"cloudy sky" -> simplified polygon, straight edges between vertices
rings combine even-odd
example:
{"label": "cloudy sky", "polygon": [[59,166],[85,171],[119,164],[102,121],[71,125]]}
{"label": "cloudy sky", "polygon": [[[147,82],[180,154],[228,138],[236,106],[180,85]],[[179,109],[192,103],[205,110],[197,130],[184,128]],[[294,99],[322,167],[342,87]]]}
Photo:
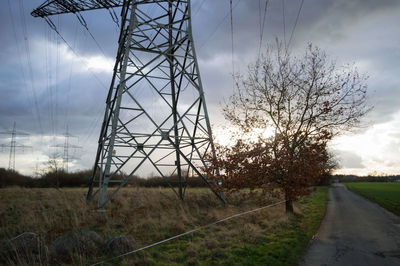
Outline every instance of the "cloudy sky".
{"label": "cloudy sky", "polygon": [[[17,145],[26,147],[16,149],[16,169],[29,175],[42,166],[51,154],[57,153],[62,154],[68,127],[71,159],[70,170],[91,168],[94,161],[97,141],[117,47],[118,28],[107,11],[101,10],[82,13],[95,40],[90,35],[79,23],[75,15],[68,14],[52,18],[60,33],[74,51],[70,49],[46,23],[43,19],[30,17],[30,12],[45,0],[4,0],[0,13],[0,132],[10,132],[15,121],[18,132],[30,135],[17,137]],[[342,166],[337,172],[363,175],[374,172],[393,174],[400,173],[400,8],[399,0],[305,0],[301,7],[302,0],[269,0],[263,34],[263,47],[276,38],[289,40],[292,35],[290,49],[294,54],[303,52],[309,41],[326,51],[329,56],[339,64],[354,63],[360,71],[370,76],[368,83],[368,102],[375,107],[365,119],[364,127],[339,137],[332,142],[331,146]],[[193,24],[193,34],[211,121],[218,139],[223,139],[224,132],[220,127],[225,123],[221,111],[221,103],[232,94],[232,67],[231,32],[229,16],[229,0],[192,0]],[[234,34],[234,65],[236,73],[246,73],[247,65],[257,60],[260,38],[260,20],[267,0],[234,0],[233,22]],[[0,134],[0,167],[8,167],[10,135]],[[299,14],[297,26],[295,27],[297,14]]]}

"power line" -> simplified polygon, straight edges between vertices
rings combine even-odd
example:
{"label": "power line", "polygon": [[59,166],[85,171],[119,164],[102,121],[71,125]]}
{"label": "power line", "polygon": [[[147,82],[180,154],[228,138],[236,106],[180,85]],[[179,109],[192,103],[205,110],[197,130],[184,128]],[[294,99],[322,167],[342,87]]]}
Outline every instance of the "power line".
{"label": "power line", "polygon": [[22,0],[19,0],[19,8],[22,25],[22,27],[24,38],[24,45],[27,59],[28,67],[28,71],[30,79],[32,93],[33,95],[36,112],[37,117],[41,135],[43,135],[43,129],[39,107],[36,93],[34,88],[33,75],[33,71],[31,59],[30,54],[29,42],[26,23],[25,18],[25,14]]}
{"label": "power line", "polygon": [[106,57],[104,50],[102,48],[89,29],[89,28],[85,19],[84,19],[83,15],[78,12],[75,14],[81,24],[87,31],[91,37],[94,41],[96,45],[105,57]]}
{"label": "power line", "polygon": [[[264,9],[264,13],[262,23],[260,26],[261,26],[260,33],[260,39],[259,48],[258,57],[260,57],[261,50],[263,39],[263,37],[265,26],[266,17],[267,11],[269,0],[266,0]],[[261,20],[261,17],[260,18]],[[261,24],[261,21],[260,22]]]}
{"label": "power line", "polygon": [[[52,72],[50,71],[51,65],[51,55],[50,51],[49,44],[51,41],[51,34],[50,30],[46,27],[45,28],[45,34],[46,38],[45,47],[45,63],[46,81],[47,95],[50,100],[48,100],[48,112],[47,110],[49,121],[49,126],[51,126],[51,129],[53,129],[53,116],[52,95],[52,90],[51,86],[52,82]],[[54,130],[53,130],[52,131],[52,132],[54,136]]]}
{"label": "power line", "polygon": [[283,28],[284,42],[285,50],[287,49],[286,34],[286,25],[285,10],[285,0],[282,0],[282,14],[283,24]]}
{"label": "power line", "polygon": [[[71,61],[71,63],[69,75],[68,84],[67,97],[67,101],[65,113],[65,117],[66,125],[69,123],[69,119],[70,103],[71,90],[72,78],[72,73],[74,62],[75,61]],[[77,37],[78,29],[78,25],[76,21],[74,36],[74,40],[73,43],[75,49],[76,47]]]}
{"label": "power line", "polygon": [[[80,59],[85,63],[79,55],[65,39],[60,33],[55,25],[51,20],[50,18],[46,17],[44,17],[44,18],[46,22],[57,34],[63,41],[72,52]],[[88,70],[97,81],[102,87],[107,88],[102,82],[98,76],[92,71],[91,71],[89,67]]]}
{"label": "power line", "polygon": [[[54,120],[54,133],[56,136],[58,127],[57,128],[58,122],[58,100],[59,80],[59,75],[60,55],[60,40],[61,39],[57,38],[56,43],[57,48],[56,51],[56,58],[55,77],[55,101],[54,111],[55,109],[54,115],[55,119]],[[60,27],[61,22],[60,20],[60,16],[57,16],[57,25],[59,29]]]}
{"label": "power line", "polygon": [[[60,50],[60,38],[56,34],[52,35],[52,31],[46,27],[46,32],[47,40],[45,48],[46,52],[46,67],[47,83],[47,87],[48,95],[47,93],[48,105],[49,127],[53,137],[53,142],[56,135],[57,107],[57,96],[58,78]],[[56,43],[55,52],[55,64],[53,67],[53,52],[52,47],[48,44],[53,44],[51,43]],[[60,21],[58,17],[57,23],[60,28]]]}
{"label": "power line", "polygon": [[233,19],[233,13],[232,0],[230,0],[230,17],[231,35],[231,48],[232,56],[231,54],[232,60],[232,71],[233,87],[234,85],[235,68],[234,65],[234,36]]}
{"label": "power line", "polygon": [[[229,16],[230,14],[230,9],[223,18],[217,25],[214,29],[209,35],[206,39],[199,47],[200,50],[211,38],[217,31],[219,28],[225,21]],[[232,11],[236,10],[235,9],[241,1],[242,0],[238,0],[233,6]]]}
{"label": "power line", "polygon": [[193,17],[197,15],[201,9],[203,5],[205,2],[205,0],[202,0],[202,1],[196,11],[194,12]]}
{"label": "power line", "polygon": [[[59,27],[59,22],[57,27],[50,19],[46,17],[45,19],[47,23],[50,27],[59,37],[57,40],[57,48],[59,43],[59,39],[61,39],[74,54],[79,58],[81,58],[77,53],[75,50],[76,40],[76,30],[75,32],[74,43],[74,47],[71,46],[61,34],[58,29]],[[86,30],[95,42],[100,50],[103,54],[105,57],[105,54],[103,50],[93,35],[90,31],[85,20],[81,14],[76,14],[79,22]],[[100,80],[95,73],[94,73],[89,69],[88,70],[103,87],[105,87],[105,86]],[[68,93],[69,93],[71,85],[71,80],[72,64],[71,67],[69,81],[69,88]],[[68,120],[69,113],[67,108],[66,115],[66,119]],[[53,126],[53,135],[55,135],[54,124],[54,122],[52,122]],[[67,97],[67,101],[69,101],[69,94]],[[56,73],[57,75],[57,71],[58,67],[56,67]],[[58,51],[57,53],[57,58],[58,60]],[[57,65],[58,65],[58,61],[57,60]],[[51,120],[54,121],[54,118]],[[51,98],[53,99],[52,95]],[[53,106],[53,104],[50,105]],[[68,109],[68,104],[67,107]]]}
{"label": "power line", "polygon": [[17,55],[19,63],[21,70],[20,74],[21,74],[24,84],[25,85],[21,87],[24,89],[27,100],[28,103],[31,108],[32,113],[34,113],[35,109],[33,105],[32,95],[29,92],[26,85],[27,81],[25,73],[25,70],[23,66],[21,55],[20,46],[18,40],[14,19],[14,18],[11,6],[10,0],[6,0],[8,1],[8,6],[9,12],[12,28],[16,51],[17,51]]}
{"label": "power line", "polygon": [[[61,39],[67,46],[77,57],[78,58],[85,63],[75,50],[66,40],[61,34],[58,29],[50,18],[46,17],[44,18],[46,22],[50,27]],[[99,78],[89,67],[88,70],[91,74],[96,80],[103,88],[107,88],[106,87]],[[90,132],[96,127],[93,127],[89,126],[89,130]],[[91,34],[89,30],[89,34]],[[91,37],[94,38],[94,36]],[[101,117],[101,115],[98,116]],[[91,132],[90,135],[92,134]]]}
{"label": "power line", "polygon": [[261,31],[262,25],[261,10],[261,0],[259,0],[258,3],[259,18],[259,23],[260,33]]}
{"label": "power line", "polygon": [[294,35],[295,30],[297,26],[299,17],[304,3],[304,0],[301,0],[301,3],[299,8],[297,14],[294,26],[293,27],[289,41],[287,47],[288,45],[288,49],[291,43],[292,39]]}

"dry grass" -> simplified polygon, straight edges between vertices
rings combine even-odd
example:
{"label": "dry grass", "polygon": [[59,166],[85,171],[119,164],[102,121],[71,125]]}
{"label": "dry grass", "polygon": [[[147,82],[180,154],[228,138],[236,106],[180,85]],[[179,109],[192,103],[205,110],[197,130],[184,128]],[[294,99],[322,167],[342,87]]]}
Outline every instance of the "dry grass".
{"label": "dry grass", "polygon": [[[258,202],[246,201],[239,204],[224,206],[208,189],[195,189],[188,191],[184,202],[179,201],[174,193],[168,189],[127,189],[120,191],[108,206],[106,212],[97,212],[95,202],[88,206],[85,201],[86,189],[50,189],[7,188],[0,191],[0,226],[0,239],[6,239],[27,231],[31,231],[46,236],[46,241],[51,241],[67,231],[82,228],[89,228],[103,233],[105,237],[117,234],[129,234],[139,242],[173,235],[181,232],[186,229],[206,224],[250,208],[259,206]],[[283,214],[282,206],[268,210],[264,215],[270,213],[275,219]]]}
{"label": "dry grass", "polygon": [[[232,195],[231,200],[235,205],[224,206],[208,189],[193,189],[188,191],[184,202],[180,201],[170,189],[138,189],[128,188],[121,190],[108,206],[106,212],[97,212],[95,202],[88,206],[85,201],[86,189],[43,189],[7,188],[0,190],[0,239],[4,241],[24,232],[33,232],[41,236],[45,243],[50,244],[58,237],[69,231],[82,228],[88,228],[99,233],[106,239],[118,235],[125,234],[130,236],[135,242],[137,248],[184,232],[199,226],[207,224],[231,215],[260,206],[259,201],[240,201]],[[190,236],[190,243],[185,243],[182,251],[186,254],[200,254],[203,249],[212,250],[216,252],[215,256],[225,256],[221,250],[234,240],[254,243],[258,242],[259,237],[272,228],[288,220],[282,204],[253,214],[233,219],[225,223],[208,228]],[[154,257],[160,256],[158,248],[155,255],[151,251],[134,257],[133,261],[137,263],[152,263],[147,256]],[[78,256],[75,261],[84,264],[86,259]],[[185,263],[190,264],[190,260],[185,256]],[[133,262],[129,259],[127,265]],[[180,241],[175,241],[178,246]]]}

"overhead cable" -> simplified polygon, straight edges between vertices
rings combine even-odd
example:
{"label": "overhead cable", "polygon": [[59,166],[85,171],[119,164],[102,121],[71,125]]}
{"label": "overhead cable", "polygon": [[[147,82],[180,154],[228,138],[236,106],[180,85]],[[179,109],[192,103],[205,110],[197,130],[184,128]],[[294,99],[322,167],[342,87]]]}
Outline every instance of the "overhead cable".
{"label": "overhead cable", "polygon": [[[72,47],[63,37],[60,33],[55,25],[51,20],[49,17],[44,17],[44,18],[47,23],[57,34],[64,42],[67,46],[75,55],[76,56],[81,59],[81,55],[80,57],[75,50]],[[107,88],[102,82],[99,78],[94,72],[89,69],[88,69],[89,71],[92,75],[98,82],[98,83],[102,85],[102,87]]]}
{"label": "overhead cable", "polygon": [[235,83],[234,77],[235,75],[234,58],[234,36],[233,19],[233,11],[232,0],[230,0],[230,17],[231,35],[231,49],[232,55],[231,53],[232,61],[232,71],[233,87]]}
{"label": "overhead cable", "polygon": [[[229,16],[230,15],[230,11],[228,11],[221,21],[220,21],[214,29],[209,35],[206,39],[199,47],[200,50],[211,38],[217,31],[221,25],[222,25]],[[241,1],[242,0],[238,0],[233,6],[232,10],[234,11],[235,9]]]}
{"label": "overhead cable", "polygon": [[105,57],[106,57],[104,50],[102,48],[89,29],[87,23],[82,15],[79,12],[75,13],[75,14],[81,24],[87,31],[91,37],[94,41],[96,45]]}
{"label": "overhead cable", "polygon": [[[263,37],[265,26],[266,17],[267,11],[269,0],[266,0],[265,4],[263,17],[262,22],[260,25],[261,29],[260,30],[260,41],[259,46],[258,57],[260,57],[261,49],[262,47]],[[261,16],[260,19],[261,21]]]}
{"label": "overhead cable", "polygon": [[20,70],[20,74],[24,83],[23,89],[25,90],[25,94],[27,98],[28,105],[30,105],[32,113],[33,115],[36,111],[34,104],[34,99],[33,101],[32,96],[29,92],[27,88],[27,79],[25,73],[25,71],[23,67],[24,65],[22,62],[21,52],[17,35],[15,22],[11,6],[10,0],[6,0],[8,1],[8,7],[13,34],[14,39],[15,43],[15,46],[17,53],[18,60],[21,68]]}
{"label": "overhead cable", "polygon": [[192,16],[193,17],[197,15],[201,9],[203,5],[205,2],[205,0],[202,0],[202,1],[197,9]]}
{"label": "overhead cable", "polygon": [[25,14],[22,0],[19,0],[19,7],[23,33],[24,37],[24,43],[28,66],[28,70],[31,86],[32,93],[33,95],[36,112],[41,135],[43,136],[43,129],[40,112],[39,110],[39,106],[33,80],[34,80],[33,75],[33,71],[31,58],[29,40],[28,36],[26,23],[25,18]]}
{"label": "overhead cable", "polygon": [[289,41],[287,47],[288,45],[288,49],[291,43],[292,39],[294,35],[295,30],[297,26],[299,17],[302,9],[303,3],[304,5],[304,0],[301,0],[301,3],[298,11],[297,14],[294,26],[293,27]]}
{"label": "overhead cable", "polygon": [[283,30],[284,44],[285,50],[287,50],[286,33],[286,26],[285,9],[285,0],[281,0],[282,2],[282,14],[283,26]]}

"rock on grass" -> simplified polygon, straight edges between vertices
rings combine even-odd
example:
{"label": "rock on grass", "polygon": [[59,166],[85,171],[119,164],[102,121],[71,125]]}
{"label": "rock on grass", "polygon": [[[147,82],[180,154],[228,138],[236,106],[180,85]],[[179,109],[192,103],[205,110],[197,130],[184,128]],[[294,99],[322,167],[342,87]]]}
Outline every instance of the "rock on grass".
{"label": "rock on grass", "polygon": [[134,249],[134,244],[132,240],[129,236],[123,235],[119,236],[118,236],[110,238],[106,243],[106,251],[116,255],[131,251]]}
{"label": "rock on grass", "polygon": [[71,257],[74,253],[85,255],[95,254],[104,243],[103,238],[97,233],[93,231],[86,229],[80,229],[75,231],[71,231],[60,237],[56,239],[53,245],[52,251],[53,255],[53,259],[58,260],[65,260]]}

